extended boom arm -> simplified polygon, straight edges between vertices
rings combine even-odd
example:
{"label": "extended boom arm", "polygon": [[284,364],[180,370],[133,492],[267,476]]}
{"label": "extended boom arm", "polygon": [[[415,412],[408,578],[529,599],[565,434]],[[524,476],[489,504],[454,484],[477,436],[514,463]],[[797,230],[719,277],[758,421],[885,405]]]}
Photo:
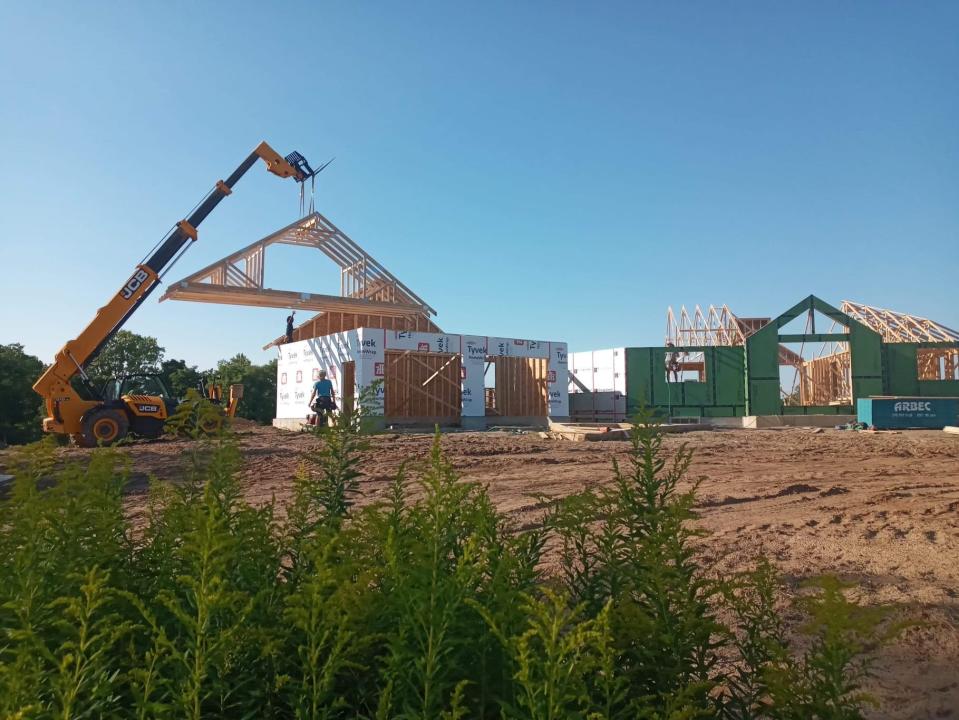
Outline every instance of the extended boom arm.
{"label": "extended boom arm", "polygon": [[57,354],[53,363],[36,382],[33,387],[44,399],[48,417],[44,419],[44,430],[51,432],[75,433],[84,412],[100,404],[96,401],[83,401],[72,387],[70,381],[78,373],[86,378],[84,369],[158,285],[161,274],[187,247],[189,242],[197,240],[197,227],[232,189],[259,158],[265,161],[268,170],[282,178],[292,177],[299,182],[306,180],[313,172],[298,153],[292,153],[287,161],[263,141],[226,180],[219,181],[184,221],[180,220],[161,241],[149,257],[139,264],[120,290],[98,311],[89,325],[73,340],[67,342]]}

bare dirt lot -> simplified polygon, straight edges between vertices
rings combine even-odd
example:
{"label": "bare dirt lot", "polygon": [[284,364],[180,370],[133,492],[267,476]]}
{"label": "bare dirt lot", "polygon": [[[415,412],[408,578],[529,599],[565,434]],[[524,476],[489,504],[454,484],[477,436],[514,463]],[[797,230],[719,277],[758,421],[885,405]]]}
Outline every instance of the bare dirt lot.
{"label": "bare dirt lot", "polygon": [[[862,602],[893,604],[921,623],[879,653],[873,690],[883,704],[874,717],[909,718],[959,718],[959,436],[936,432],[870,433],[792,428],[775,430],[696,432],[666,437],[665,446],[671,453],[684,441],[695,451],[690,477],[702,480],[697,507],[701,525],[710,532],[702,551],[718,572],[748,567],[759,553],[776,561],[791,582],[831,572],[858,584]],[[443,448],[462,476],[488,485],[495,503],[521,527],[537,523],[544,507],[533,495],[559,497],[611,478],[611,459],[626,452],[626,442],[569,442],[545,439],[534,433],[450,433],[442,437]],[[252,502],[284,501],[303,453],[318,443],[312,436],[246,426],[237,432],[245,458],[244,482]],[[428,453],[430,435],[392,434],[374,437],[362,480],[363,503],[380,498],[402,461]],[[126,503],[134,519],[143,512],[147,474],[174,480],[179,475],[189,443],[178,441],[133,444],[123,450],[132,456],[139,481],[133,483]],[[62,450],[65,458],[82,457],[85,450]]]}

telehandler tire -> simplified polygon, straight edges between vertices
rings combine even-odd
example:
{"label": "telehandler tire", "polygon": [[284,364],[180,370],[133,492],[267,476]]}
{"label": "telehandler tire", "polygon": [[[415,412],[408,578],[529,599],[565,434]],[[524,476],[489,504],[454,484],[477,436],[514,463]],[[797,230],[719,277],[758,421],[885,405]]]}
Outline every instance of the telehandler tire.
{"label": "telehandler tire", "polygon": [[89,412],[83,419],[80,434],[73,437],[79,446],[85,447],[110,446],[127,436],[129,428],[129,420],[124,412],[110,408],[101,408]]}

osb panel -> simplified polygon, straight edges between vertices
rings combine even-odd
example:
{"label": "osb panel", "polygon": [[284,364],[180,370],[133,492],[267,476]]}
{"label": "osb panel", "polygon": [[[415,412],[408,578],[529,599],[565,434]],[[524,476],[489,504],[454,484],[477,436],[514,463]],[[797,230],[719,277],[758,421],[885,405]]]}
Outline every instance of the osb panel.
{"label": "osb panel", "polygon": [[440,332],[439,328],[425,315],[419,315],[403,317],[385,316],[373,314],[364,314],[330,312],[317,315],[294,330],[294,341],[305,340],[363,327],[402,331]]}
{"label": "osb panel", "polygon": [[546,416],[548,412],[548,387],[547,380],[548,360],[543,358],[498,357],[495,360],[495,410],[497,415],[522,417],[535,416]]}
{"label": "osb panel", "polygon": [[458,418],[461,414],[461,360],[459,355],[415,352],[387,351],[385,355],[384,400],[384,416],[394,418],[412,417],[447,418]]}

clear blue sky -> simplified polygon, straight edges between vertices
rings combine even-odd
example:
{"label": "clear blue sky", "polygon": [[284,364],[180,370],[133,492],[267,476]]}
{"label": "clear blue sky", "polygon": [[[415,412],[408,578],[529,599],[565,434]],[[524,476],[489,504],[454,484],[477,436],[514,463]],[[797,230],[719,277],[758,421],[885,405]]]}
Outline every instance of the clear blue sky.
{"label": "clear blue sky", "polygon": [[[19,342],[46,361],[116,291],[148,249],[263,138],[285,153],[296,149],[315,162],[338,157],[321,179],[317,207],[440,311],[436,321],[447,331],[568,340],[571,350],[661,343],[667,305],[724,303],[743,316],[775,315],[811,292],[837,304],[847,298],[919,314],[959,327],[959,39],[959,2],[431,3],[89,3],[8,1],[0,7],[2,91],[0,342]],[[283,330],[284,311],[149,300],[127,327],[157,337],[170,355],[204,366],[241,351],[262,362],[273,356],[258,349]],[[200,239],[170,275],[175,280],[295,219],[297,187],[255,168],[201,228]],[[284,247],[267,270],[268,284],[286,290],[338,291],[338,273],[319,253]]]}

